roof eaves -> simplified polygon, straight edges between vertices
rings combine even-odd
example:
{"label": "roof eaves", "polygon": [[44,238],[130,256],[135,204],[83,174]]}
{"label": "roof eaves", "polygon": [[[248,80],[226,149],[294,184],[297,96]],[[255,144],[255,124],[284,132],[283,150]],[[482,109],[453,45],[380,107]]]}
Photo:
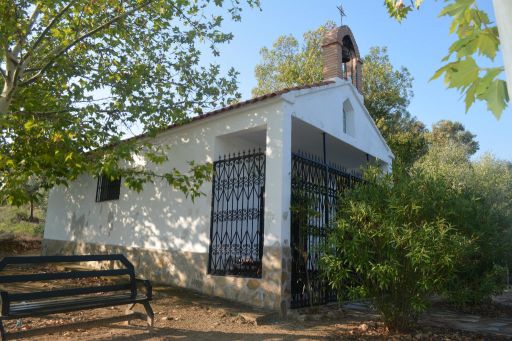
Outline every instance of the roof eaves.
{"label": "roof eaves", "polygon": [[[256,97],[243,101],[232,104],[209,112],[205,114],[201,114],[193,117],[180,123],[176,123],[169,125],[160,132],[159,133],[175,128],[179,127],[223,113],[231,111],[237,109],[259,102],[282,95],[289,92],[298,90],[302,90],[324,86],[336,83],[334,80],[325,80],[320,82],[304,85],[286,88],[273,92],[269,93]],[[123,140],[125,141],[136,140],[144,138],[149,136],[145,133]]]}

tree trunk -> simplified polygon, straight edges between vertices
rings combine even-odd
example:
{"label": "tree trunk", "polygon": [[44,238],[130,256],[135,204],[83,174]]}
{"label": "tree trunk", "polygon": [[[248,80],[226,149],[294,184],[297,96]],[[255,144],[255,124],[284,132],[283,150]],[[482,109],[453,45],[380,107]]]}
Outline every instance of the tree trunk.
{"label": "tree trunk", "polygon": [[[7,80],[4,81],[4,83],[2,91],[0,95],[0,114],[7,114],[9,109],[10,104],[12,99],[13,89],[13,84],[10,78],[10,73],[8,70],[7,76]],[[8,63],[6,64],[10,64],[12,63]]]}
{"label": "tree trunk", "polygon": [[10,102],[7,98],[2,96],[1,98],[0,96],[0,114],[5,114],[9,111],[8,110],[10,104],[9,102]]}
{"label": "tree trunk", "polygon": [[14,94],[16,90],[17,80],[22,76],[24,69],[24,65],[17,65],[18,58],[10,51],[6,50],[4,57],[5,59],[5,63],[4,82],[2,91],[0,95],[0,114],[7,114]]}
{"label": "tree trunk", "polygon": [[34,221],[34,201],[31,197],[30,202],[30,214],[29,221],[32,222]]}

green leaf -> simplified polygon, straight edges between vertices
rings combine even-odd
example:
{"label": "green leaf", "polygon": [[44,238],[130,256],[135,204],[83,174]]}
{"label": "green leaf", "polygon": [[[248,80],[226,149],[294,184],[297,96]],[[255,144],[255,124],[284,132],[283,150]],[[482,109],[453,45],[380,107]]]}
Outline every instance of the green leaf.
{"label": "green leaf", "polygon": [[494,115],[498,119],[500,118],[503,111],[506,107],[509,100],[506,82],[498,79],[492,82],[485,94],[482,94],[482,97],[487,101],[487,107]]}
{"label": "green leaf", "polygon": [[33,120],[29,120],[24,124],[24,128],[28,131],[29,131],[38,124]]}
{"label": "green leaf", "polygon": [[502,72],[503,72],[503,68],[492,68],[488,69],[484,77],[481,78],[478,82],[476,89],[476,94],[480,99],[480,96],[488,91],[489,86],[490,86],[492,81]]}
{"label": "green leaf", "polygon": [[445,82],[449,88],[465,88],[471,85],[471,83],[478,79],[479,75],[479,68],[475,61],[472,57],[468,57],[464,60],[458,61],[451,63],[447,65],[448,67],[445,72]]}
{"label": "green leaf", "polygon": [[478,45],[479,53],[486,56],[492,60],[494,60],[499,47],[499,40],[497,34],[496,35],[492,29],[487,29],[479,34],[477,42]]}
{"label": "green leaf", "polygon": [[449,49],[450,54],[442,61],[447,61],[451,54],[455,53],[457,54],[457,58],[461,58],[472,55],[477,50],[478,46],[478,35],[471,35],[467,37],[460,39],[456,41],[451,45]]}
{"label": "green leaf", "polygon": [[477,88],[478,82],[474,82],[467,90],[466,92],[465,103],[465,111],[466,113],[470,110],[469,109],[475,101],[476,97],[475,93]]}
{"label": "green leaf", "polygon": [[400,22],[407,17],[408,13],[412,10],[411,6],[405,6],[402,2],[394,0],[385,0],[385,5],[387,9],[389,15],[393,18]]}
{"label": "green leaf", "polygon": [[446,72],[446,70],[450,67],[447,65],[444,66],[438,69],[430,79],[429,81],[435,80],[435,79],[439,78],[442,74]]}
{"label": "green leaf", "polygon": [[456,16],[460,15],[465,12],[470,5],[474,3],[474,0],[458,0],[453,3],[444,7],[439,14],[439,16]]}

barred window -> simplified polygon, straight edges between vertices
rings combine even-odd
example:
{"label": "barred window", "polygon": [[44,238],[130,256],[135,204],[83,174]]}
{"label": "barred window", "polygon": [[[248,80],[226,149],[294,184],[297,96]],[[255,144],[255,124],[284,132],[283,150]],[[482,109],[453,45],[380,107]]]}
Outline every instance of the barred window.
{"label": "barred window", "polygon": [[108,177],[104,175],[98,177],[96,196],[96,202],[100,202],[112,200],[118,200],[120,194],[121,178],[112,180]]}

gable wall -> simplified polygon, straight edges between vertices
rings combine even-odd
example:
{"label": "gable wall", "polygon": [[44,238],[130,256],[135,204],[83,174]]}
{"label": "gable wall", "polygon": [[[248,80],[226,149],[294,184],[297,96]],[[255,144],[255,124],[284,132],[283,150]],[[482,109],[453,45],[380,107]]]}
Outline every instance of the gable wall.
{"label": "gable wall", "polygon": [[[351,84],[344,80],[338,79],[335,85],[331,85],[311,91],[299,91],[283,96],[293,102],[286,107],[291,111],[292,115],[324,131],[330,135],[351,145],[362,151],[391,165],[392,159],[391,152],[390,152],[374,126],[362,103],[362,99],[357,97],[358,95]],[[343,133],[343,104],[348,98],[354,110],[353,114],[353,125],[354,136]]]}

